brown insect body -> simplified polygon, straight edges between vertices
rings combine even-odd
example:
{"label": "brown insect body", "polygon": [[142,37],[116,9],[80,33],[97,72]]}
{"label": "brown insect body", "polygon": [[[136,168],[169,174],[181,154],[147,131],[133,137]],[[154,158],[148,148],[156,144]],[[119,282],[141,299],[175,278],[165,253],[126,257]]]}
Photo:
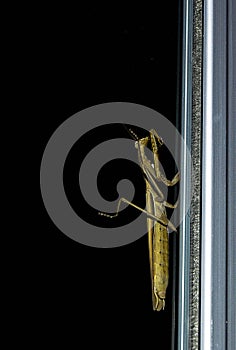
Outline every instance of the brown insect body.
{"label": "brown insect body", "polygon": [[165,304],[166,290],[168,285],[169,273],[169,251],[168,234],[167,227],[159,223],[154,225],[154,229],[152,241],[153,253],[153,260],[151,264],[152,268],[152,272],[151,275],[153,279],[153,309],[158,311],[165,308]]}
{"label": "brown insect body", "polygon": [[[152,289],[153,310],[159,311],[165,307],[165,300],[169,277],[169,249],[168,226],[172,230],[176,231],[174,225],[168,220],[165,207],[175,208],[177,203],[173,205],[164,201],[164,196],[159,187],[157,182],[162,182],[168,186],[171,186],[175,184],[179,181],[179,174],[176,174],[173,180],[169,180],[160,172],[159,165],[158,146],[160,147],[163,143],[162,139],[157,134],[154,130],[150,130],[150,137],[143,138],[136,143],[136,147],[139,153],[139,161],[146,180],[146,204],[148,216],[147,221],[148,235],[149,255]],[[145,148],[150,140],[154,156],[154,164],[152,165],[145,155]]]}
{"label": "brown insect body", "polygon": [[[149,256],[151,277],[152,291],[153,309],[157,311],[164,309],[165,305],[166,290],[168,285],[169,273],[169,253],[168,228],[172,231],[176,231],[176,229],[172,223],[168,220],[166,212],[166,207],[173,208],[177,208],[177,201],[175,204],[171,204],[165,201],[164,195],[159,187],[158,183],[163,183],[167,186],[174,186],[179,180],[179,173],[176,174],[172,180],[168,180],[160,171],[159,156],[159,148],[163,145],[163,141],[159,136],[156,131],[151,129],[148,137],[140,139],[134,134],[132,130],[129,130],[136,140],[135,145],[138,151],[138,155],[139,163],[144,175],[146,184],[146,210],[141,208],[124,198],[120,198],[117,208],[117,212],[115,215],[111,215],[103,213],[99,213],[100,215],[104,215],[111,218],[117,216],[121,202],[124,202],[147,214],[148,243],[149,247]],[[154,157],[154,164],[152,164],[145,154],[145,148],[150,141]]]}
{"label": "brown insect body", "polygon": [[[165,225],[161,223],[148,218],[147,221],[148,235],[149,251],[150,271],[151,273],[152,291],[153,309],[159,311],[165,307],[165,302],[166,290],[168,285],[169,273],[169,248],[168,235],[167,224]],[[150,192],[150,186],[151,185],[147,184],[147,189],[146,196],[147,208],[152,212],[158,205],[160,208],[160,203],[152,204],[152,196]],[[166,221],[166,214],[164,206],[162,209],[163,211],[162,218],[161,216],[159,220]]]}

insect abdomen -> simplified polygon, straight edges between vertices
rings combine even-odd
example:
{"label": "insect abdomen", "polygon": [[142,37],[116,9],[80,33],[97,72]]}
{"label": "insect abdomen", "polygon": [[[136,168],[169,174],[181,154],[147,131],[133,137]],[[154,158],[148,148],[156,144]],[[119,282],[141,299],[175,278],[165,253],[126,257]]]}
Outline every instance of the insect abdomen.
{"label": "insect abdomen", "polygon": [[164,308],[165,299],[167,286],[168,286],[169,270],[169,255],[168,238],[168,234],[167,227],[157,222],[154,226],[153,245],[153,285],[154,293],[157,299],[157,305],[159,302],[159,307],[156,308]]}

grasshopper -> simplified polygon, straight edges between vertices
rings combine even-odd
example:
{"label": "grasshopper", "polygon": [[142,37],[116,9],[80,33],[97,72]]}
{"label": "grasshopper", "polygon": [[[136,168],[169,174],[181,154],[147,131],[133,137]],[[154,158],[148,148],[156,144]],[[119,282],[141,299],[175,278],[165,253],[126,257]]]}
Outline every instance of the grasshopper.
{"label": "grasshopper", "polygon": [[[98,214],[112,218],[118,215],[119,209],[121,202],[124,202],[147,214],[148,243],[151,278],[153,310],[159,311],[165,308],[166,288],[167,290],[169,275],[169,253],[168,230],[176,231],[176,229],[172,223],[168,220],[165,207],[176,208],[178,204],[178,200],[174,205],[166,202],[163,194],[158,185],[158,182],[162,182],[167,186],[174,186],[180,179],[179,171],[172,180],[168,180],[160,171],[159,154],[159,149],[163,144],[163,140],[154,129],[150,129],[149,136],[139,139],[137,136],[130,128],[129,131],[136,141],[135,146],[138,151],[138,160],[143,173],[146,185],[146,210],[141,208],[124,198],[120,198],[117,207],[117,211],[115,215],[111,215],[104,213],[100,213]],[[154,158],[152,164],[145,154],[145,148],[150,141]]]}

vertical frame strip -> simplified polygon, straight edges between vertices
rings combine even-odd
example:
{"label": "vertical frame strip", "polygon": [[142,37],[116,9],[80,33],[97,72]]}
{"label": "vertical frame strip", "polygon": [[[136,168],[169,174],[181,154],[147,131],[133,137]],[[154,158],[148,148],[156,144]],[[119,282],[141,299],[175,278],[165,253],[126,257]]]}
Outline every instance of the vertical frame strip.
{"label": "vertical frame strip", "polygon": [[[202,71],[202,0],[184,0],[183,9],[183,53],[182,68],[183,72],[182,81],[182,128],[181,133],[187,145],[191,152],[192,158],[193,174],[190,173],[191,164],[186,164],[185,160],[185,156],[182,152],[182,158],[183,168],[181,174],[181,181],[184,181],[186,190],[184,196],[189,195],[189,181],[194,182],[191,207],[189,214],[185,219],[180,228],[180,245],[179,258],[180,264],[179,281],[179,294],[180,298],[179,307],[179,319],[178,350],[199,349],[199,294],[200,285],[199,281],[200,263],[200,226],[201,192],[201,123],[202,109],[201,105],[202,91],[201,77]],[[188,179],[192,174],[194,178]]]}
{"label": "vertical frame strip", "polygon": [[233,0],[228,0],[228,125],[227,132],[228,130],[227,165],[227,190],[228,195],[227,206],[227,227],[228,231],[227,240],[227,290],[228,288],[227,297],[227,350],[236,350],[236,306],[235,302],[236,288],[236,221],[235,217],[236,209],[236,149],[236,15],[235,17],[236,9],[236,2]]}
{"label": "vertical frame strip", "polygon": [[194,183],[193,196],[191,208],[190,237],[190,276],[189,280],[190,286],[190,312],[189,325],[190,329],[189,333],[189,349],[198,350],[199,348],[199,328],[200,306],[200,233],[201,211],[201,153],[202,107],[202,40],[203,36],[202,25],[202,0],[194,0],[193,5],[193,39],[192,62],[192,118],[191,141],[191,147],[194,175]]}
{"label": "vertical frame strip", "polygon": [[227,200],[227,178],[226,174],[227,164],[227,54],[227,1],[217,0],[205,0],[204,5],[204,33],[203,56],[203,88],[202,161],[202,208],[201,231],[202,235],[201,252],[201,325],[200,329],[201,349],[205,350],[214,349],[226,349],[226,299],[227,292],[226,288],[227,272],[226,264],[227,260],[226,250],[227,234],[226,206]]}

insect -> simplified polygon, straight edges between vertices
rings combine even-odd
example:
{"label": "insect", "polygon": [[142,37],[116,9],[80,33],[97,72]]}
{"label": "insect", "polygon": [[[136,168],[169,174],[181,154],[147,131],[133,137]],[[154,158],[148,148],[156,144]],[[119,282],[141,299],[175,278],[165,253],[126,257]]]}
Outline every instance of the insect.
{"label": "insect", "polygon": [[[135,147],[137,147],[139,164],[143,173],[146,185],[146,210],[141,208],[124,198],[121,198],[118,203],[116,215],[111,215],[104,213],[100,213],[98,214],[112,218],[118,215],[119,209],[121,202],[124,202],[147,214],[148,243],[152,291],[152,298],[153,310],[159,311],[165,308],[166,288],[167,290],[169,275],[169,253],[168,230],[176,231],[176,229],[172,223],[168,220],[166,212],[166,207],[171,208],[176,208],[178,204],[178,200],[175,204],[171,204],[166,201],[163,194],[158,185],[161,182],[168,186],[174,186],[180,179],[179,171],[172,180],[168,180],[160,171],[159,152],[160,147],[163,145],[163,140],[153,128],[149,132],[149,136],[139,139],[133,131],[129,129],[129,131],[135,140]],[[145,149],[150,141],[153,154],[153,164],[146,156]]]}

